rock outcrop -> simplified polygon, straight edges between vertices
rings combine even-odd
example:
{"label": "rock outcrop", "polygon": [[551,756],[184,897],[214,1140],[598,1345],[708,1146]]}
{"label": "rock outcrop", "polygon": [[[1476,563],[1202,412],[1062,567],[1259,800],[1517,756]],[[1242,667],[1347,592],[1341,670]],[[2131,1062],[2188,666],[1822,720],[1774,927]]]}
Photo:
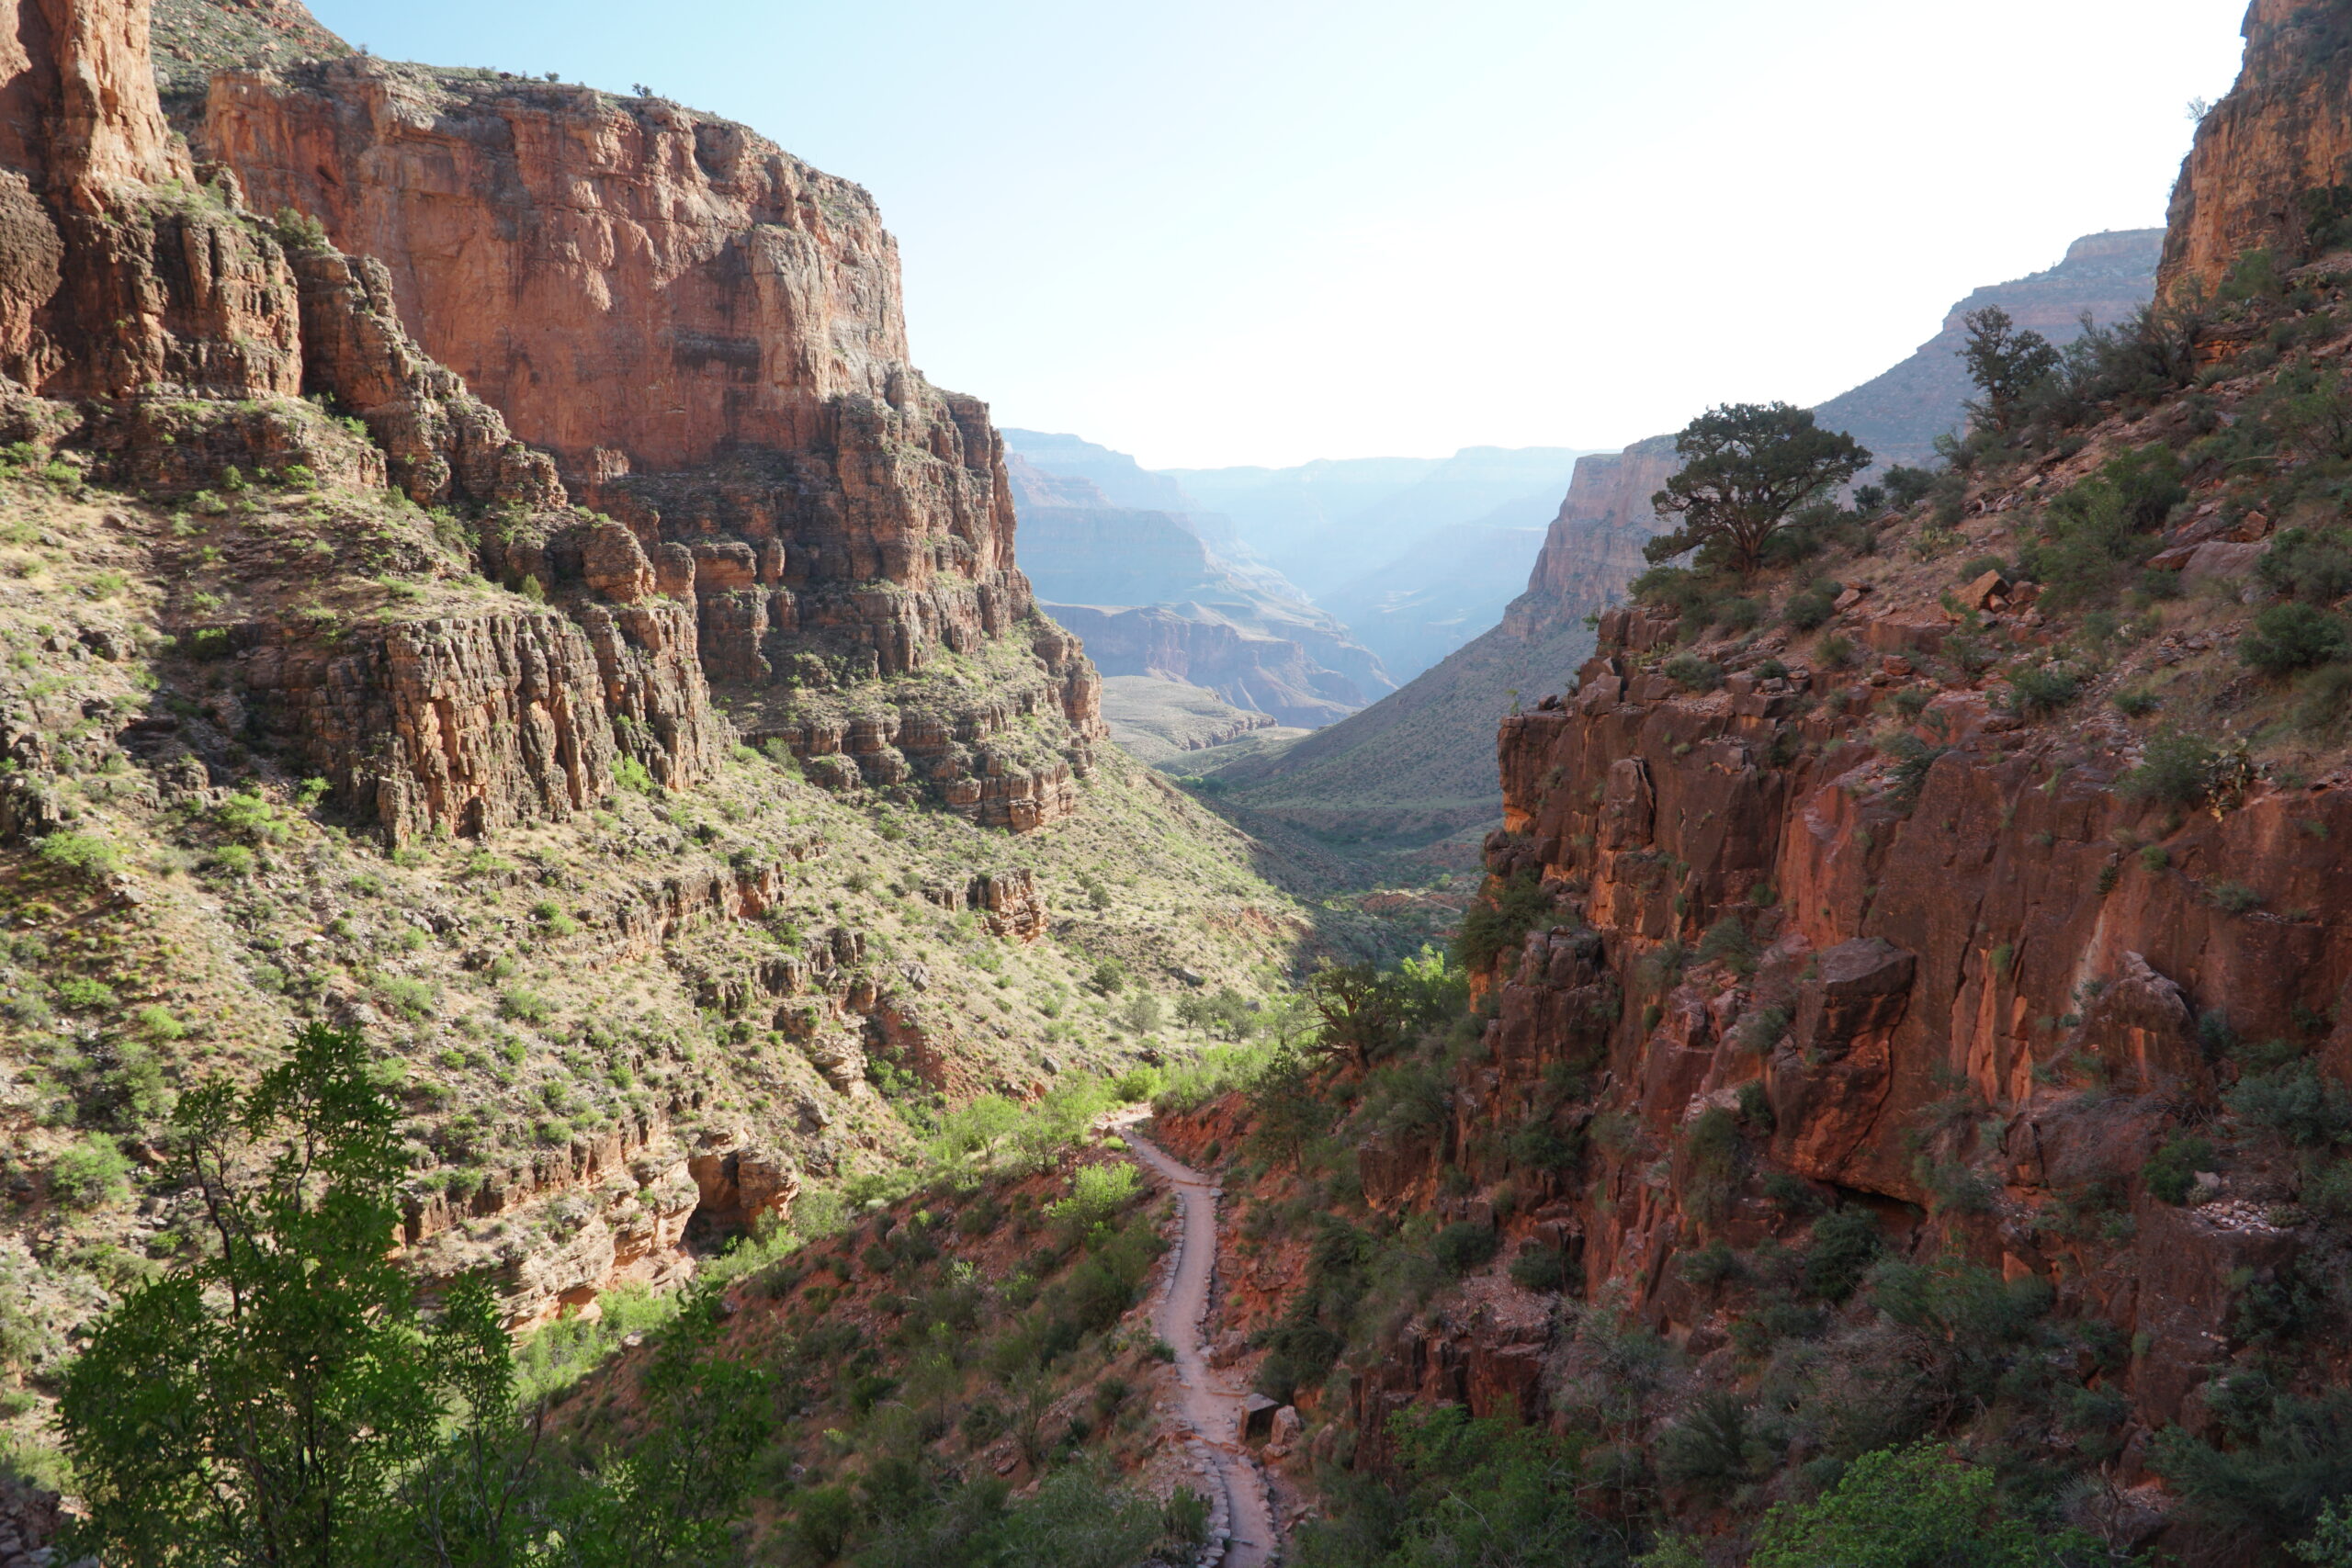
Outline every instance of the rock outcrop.
{"label": "rock outcrop", "polygon": [[36,395],[123,397],[148,390],[237,398],[292,394],[300,379],[290,276],[281,255],[238,217],[218,190],[198,186],[186,149],[173,138],[154,96],[148,60],[148,7],[137,0],[24,0],[0,50],[0,375]]}
{"label": "rock outcrop", "polygon": [[[1907,787],[1839,716],[1827,672],[1733,673],[1725,691],[1695,696],[1637,664],[1640,652],[1670,641],[1671,622],[1645,611],[1611,612],[1576,695],[1505,720],[1498,739],[1508,828],[1489,840],[1489,870],[1542,883],[1587,921],[1538,929],[1491,969],[1493,1069],[1475,1098],[1479,1120],[1506,1125],[1535,1103],[1546,1066],[1570,1061],[1603,1076],[1600,1100],[1669,1151],[1709,1107],[1755,1106],[1774,1168],[1929,1215],[2010,1277],[2044,1280],[2061,1303],[2141,1337],[2121,1386],[2147,1426],[2181,1419],[2188,1391],[2229,1360],[2231,1293],[2210,1280],[2272,1276],[2297,1247],[2277,1213],[2218,1189],[2178,1209],[2152,1194],[2142,1175],[2183,1106],[2211,1100],[2216,1022],[2246,1039],[2305,1039],[2319,1020],[2322,1071],[2352,1072],[2352,1026],[2335,1022],[2352,968],[2352,901],[2301,845],[2352,829],[2352,797],[2339,787],[2251,788],[2230,810],[2172,818],[2113,787],[2128,759],[2120,728],[1920,725],[1943,749]],[[1690,1325],[1704,1308],[1686,1280],[1654,1266],[1698,1235],[1741,1231],[1728,1210],[1695,1217],[1690,1186],[1646,1190],[1613,1153],[1591,1190],[1614,1200],[1555,1215],[1578,1241],[1588,1292],[1617,1291],[1661,1323]],[[2066,1205],[2100,1182],[2132,1215],[2136,1248],[2069,1223]],[[1754,955],[1738,969],[1685,957],[1724,921],[1744,927]],[[2256,887],[2280,917],[2247,919],[2210,891],[2222,881]],[[1957,1096],[1980,1118],[1965,1126],[1939,1111]]]}
{"label": "rock outcrop", "polygon": [[2352,210],[2347,164],[2352,159],[2352,9],[2338,0],[2256,0],[2245,20],[2245,54],[2237,85],[2201,120],[2173,194],[2159,284],[2165,297],[2191,283],[2211,293],[2245,250],[2267,244],[2298,254]]}
{"label": "rock outcrop", "polygon": [[[705,672],[754,711],[746,727],[828,758],[824,735],[854,727],[876,690],[915,732],[944,728],[923,767],[866,784],[920,787],[943,803],[1005,823],[1051,819],[1102,732],[1094,676],[1076,641],[1047,629],[1013,558],[1014,514],[999,438],[978,400],[933,389],[908,362],[895,245],[864,190],[809,167],[744,128],[667,103],[481,72],[435,71],[350,55],[217,75],[187,130],[207,160],[234,175],[255,207],[300,214],[356,262],[346,277],[305,276],[305,296],[338,290],[360,304],[349,321],[401,325],[523,442],[552,453],[572,495],[628,525],[656,566],[662,591],[694,603]],[[400,385],[345,399],[383,438],[408,489],[554,489],[553,476],[504,469],[512,449],[445,388]],[[1011,689],[977,694],[939,666],[989,648],[1015,649]],[[1050,757],[989,743],[1006,714],[1041,711],[1057,716]],[[447,432],[453,479],[409,456],[414,431]],[[381,348],[360,340],[345,358],[380,362]]]}

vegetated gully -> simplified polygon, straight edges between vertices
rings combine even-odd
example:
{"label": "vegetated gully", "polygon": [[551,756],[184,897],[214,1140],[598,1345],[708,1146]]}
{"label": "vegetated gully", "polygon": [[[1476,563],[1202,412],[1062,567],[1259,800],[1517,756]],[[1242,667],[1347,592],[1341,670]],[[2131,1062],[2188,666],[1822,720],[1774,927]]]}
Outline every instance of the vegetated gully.
{"label": "vegetated gully", "polygon": [[1182,1224],[1173,1262],[1154,1314],[1154,1329],[1173,1349],[1181,1414],[1205,1450],[1224,1496],[1227,1540],[1222,1568],[1267,1568],[1279,1555],[1275,1524],[1265,1479],[1241,1443],[1245,1391],[1232,1385],[1208,1364],[1202,1337],[1209,1308],[1217,1252],[1217,1206],[1222,1190],[1209,1178],[1178,1161],[1136,1133],[1132,1123],[1117,1127],[1136,1162],[1175,1191],[1181,1206]]}

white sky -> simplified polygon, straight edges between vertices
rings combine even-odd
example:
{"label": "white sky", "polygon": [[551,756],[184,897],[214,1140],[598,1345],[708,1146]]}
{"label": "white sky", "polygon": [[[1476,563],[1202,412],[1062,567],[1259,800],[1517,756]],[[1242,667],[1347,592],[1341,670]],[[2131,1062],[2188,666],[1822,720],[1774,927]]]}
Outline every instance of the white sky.
{"label": "white sky", "polygon": [[1717,400],[1821,401],[1903,358],[1970,288],[2052,265],[2079,233],[2158,224],[2190,131],[2185,103],[2224,93],[2236,71],[2243,0],[694,0],[657,14],[633,0],[311,0],[322,22],[383,55],[542,73],[621,90],[641,79],[674,99],[744,120],[814,164],[867,185],[901,243],[915,359],[935,382],[988,399],[1000,423],[1077,433],[1170,468],[1451,452],[1463,445],[1606,446],[1670,429]]}

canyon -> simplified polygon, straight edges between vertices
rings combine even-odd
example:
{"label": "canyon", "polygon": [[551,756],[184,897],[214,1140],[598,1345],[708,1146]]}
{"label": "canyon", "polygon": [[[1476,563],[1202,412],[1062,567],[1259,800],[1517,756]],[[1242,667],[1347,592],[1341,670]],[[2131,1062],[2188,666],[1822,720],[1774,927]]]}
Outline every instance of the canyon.
{"label": "canyon", "polygon": [[[730,1560],[940,1559],[1035,1528],[1162,1561],[1388,1564],[1499,1498],[1526,1538],[1570,1520],[1593,1562],[1740,1562],[1889,1451],[1984,1478],[1969,1529],[2026,1522],[2056,1550],[2267,1566],[2352,1499],[2352,899],[2333,872],[2351,819],[2340,386],[2352,361],[2352,277],[2335,251],[2352,5],[2254,0],[2244,78],[2201,124],[2165,230],[2086,236],[2055,269],[1972,295],[1914,358],[1820,411],[1907,465],[1959,416],[1958,321],[1987,302],[2052,335],[2102,321],[2030,420],[1978,437],[1926,497],[1849,497],[1792,556],[1743,578],[1672,568],[1636,591],[1675,444],[1159,474],[1076,437],[1011,432],[911,367],[894,246],[871,197],[739,126],[660,98],[351,51],[291,0],[18,0],[0,64],[0,1558],[50,1538],[58,1499],[21,1484],[95,1325],[198,1257],[206,1194],[178,1166],[175,1101],[258,1077],[306,1025],[351,1032],[397,1124],[395,1255],[438,1310],[469,1278],[525,1347],[535,1423],[574,1481],[644,1472],[756,1426],[717,1534]],[[1305,602],[1351,583],[1385,645],[1442,657],[1393,691],[1375,638]],[[1474,598],[1500,620],[1456,647],[1432,630]],[[1444,905],[1449,952],[1410,921]],[[1427,584],[1432,549],[1477,567]]]}

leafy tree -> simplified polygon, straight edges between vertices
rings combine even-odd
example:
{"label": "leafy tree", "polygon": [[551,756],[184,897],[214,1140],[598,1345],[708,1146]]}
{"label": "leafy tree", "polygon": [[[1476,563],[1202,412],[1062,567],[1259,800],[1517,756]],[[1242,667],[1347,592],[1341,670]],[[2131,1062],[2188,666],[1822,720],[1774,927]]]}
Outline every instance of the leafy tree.
{"label": "leafy tree", "polygon": [[218,1078],[183,1097],[174,1122],[182,1178],[200,1196],[215,1255],[131,1293],[106,1316],[68,1377],[59,1408],[62,1435],[91,1515],[74,1547],[142,1568],[695,1568],[728,1561],[751,1464],[771,1434],[774,1399],[762,1371],[720,1354],[717,1286],[692,1295],[659,1337],[636,1390],[644,1427],[627,1449],[549,1463],[538,1421],[518,1414],[513,1354],[492,1291],[478,1279],[453,1283],[430,1322],[390,1253],[396,1224],[395,1183],[404,1166],[396,1108],[373,1078],[358,1035],[313,1023],[298,1035],[290,1057],[243,1095]]}
{"label": "leafy tree", "polygon": [[1971,379],[1984,396],[1966,405],[1972,418],[1979,427],[2005,434],[2017,423],[2026,396],[2058,370],[2063,357],[2042,334],[2030,330],[2019,331],[2007,310],[1996,305],[1971,311],[1963,319],[1968,339],[1960,352]]}
{"label": "leafy tree", "polygon": [[[312,1023],[298,1035],[291,1057],[243,1096],[217,1077],[182,1098],[174,1121],[181,1177],[198,1195],[215,1254],[194,1267],[138,1289],[108,1314],[68,1376],[59,1410],[65,1444],[93,1515],[78,1544],[109,1560],[145,1564],[329,1564],[356,1559],[391,1479],[427,1452],[460,1381],[466,1324],[424,1329],[408,1279],[388,1258],[398,1218],[390,1194],[404,1164],[394,1106],[371,1079],[358,1035]],[[240,1178],[250,1155],[275,1146],[257,1179]]]}
{"label": "leafy tree", "polygon": [[1820,429],[1812,412],[1783,403],[1724,405],[1697,417],[1677,436],[1676,450],[1684,466],[1651,500],[1658,515],[1680,518],[1679,528],[1644,547],[1646,559],[1660,563],[1695,549],[1699,565],[1751,575],[1763,565],[1767,547],[1795,510],[1845,482],[1870,465],[1872,455],[1847,434]]}
{"label": "leafy tree", "polygon": [[1396,991],[1371,964],[1326,966],[1308,981],[1310,1000],[1322,1022],[1322,1046],[1328,1053],[1345,1056],[1363,1068],[1393,1049],[1396,1042],[1399,1020]]}
{"label": "leafy tree", "polygon": [[1857,1460],[1834,1489],[1809,1505],[1777,1504],[1766,1518],[1748,1568],[2052,1568],[2108,1560],[2104,1546],[2077,1529],[2051,1530],[2010,1516],[1998,1506],[1993,1471],[1949,1457],[1931,1446],[1872,1452]]}

